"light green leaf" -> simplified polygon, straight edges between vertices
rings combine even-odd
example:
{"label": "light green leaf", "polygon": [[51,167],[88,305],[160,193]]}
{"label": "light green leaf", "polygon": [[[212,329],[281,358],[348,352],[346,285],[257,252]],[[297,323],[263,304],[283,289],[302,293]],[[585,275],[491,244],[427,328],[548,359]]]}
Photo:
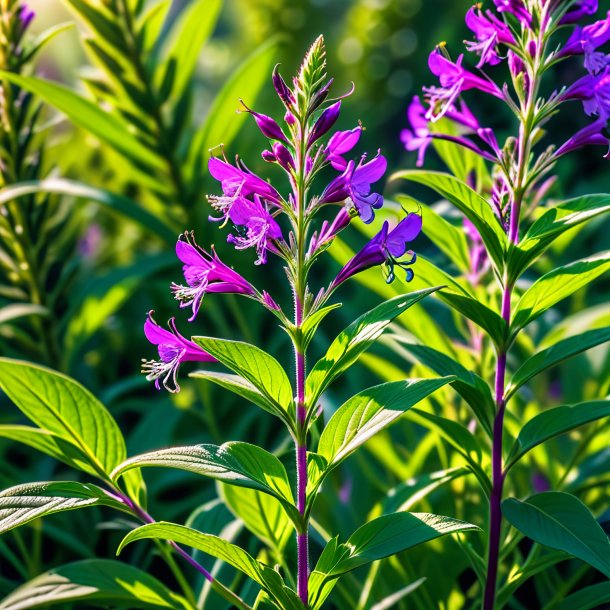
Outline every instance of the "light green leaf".
{"label": "light green leaf", "polygon": [[73,197],[101,204],[129,219],[171,244],[175,243],[178,229],[174,230],[162,220],[147,211],[133,200],[123,195],[99,188],[94,187],[71,180],[60,178],[48,178],[40,181],[28,181],[6,186],[0,192],[0,205],[24,196],[39,193],[50,193]]}
{"label": "light green leaf", "polygon": [[524,384],[543,371],[564,361],[578,354],[610,340],[610,327],[600,329],[596,329],[559,341],[554,345],[536,354],[530,358],[516,371],[511,380],[506,395],[506,401]]}
{"label": "light green leaf", "polygon": [[13,73],[1,72],[0,76],[25,90],[38,96],[48,104],[65,114],[76,125],[91,133],[131,160],[137,163],[147,163],[153,170],[162,172],[166,169],[162,159],[132,135],[127,125],[118,118],[101,109],[98,104],[85,98],[62,85],[34,77],[25,77]]}
{"label": "light green leaf", "polygon": [[390,181],[401,178],[422,184],[434,190],[457,207],[475,226],[479,232],[489,254],[497,269],[502,269],[507,246],[507,239],[506,234],[499,221],[492,209],[490,203],[459,179],[446,173],[415,170],[397,172],[391,176]]}
{"label": "light green leaf", "polygon": [[172,95],[173,99],[179,99],[191,81],[201,49],[213,32],[223,3],[222,0],[196,0],[188,5],[182,12],[176,23],[172,28],[170,48],[166,62],[161,65],[157,74],[158,82],[162,80],[162,76],[169,68],[170,64],[175,65],[175,76],[173,80]]}
{"label": "light green leaf", "polygon": [[61,374],[42,367],[25,362],[0,358],[0,387],[24,414],[42,429],[47,430],[77,447],[87,459],[88,465],[84,469],[91,474],[105,478],[126,456],[125,442],[118,426],[107,410],[89,391],[73,380]]}
{"label": "light green leaf", "polygon": [[82,602],[88,606],[122,608],[167,608],[173,610],[192,610],[192,606],[183,598],[171,591],[157,579],[136,567],[116,561],[103,559],[89,559],[60,566],[38,576],[18,588],[0,602],[0,610],[24,610],[32,608],[45,608],[59,604],[70,604],[74,602]]}
{"label": "light green leaf", "polygon": [[588,284],[610,269],[610,250],[591,257],[583,259],[555,269],[538,279],[522,296],[515,309],[511,329],[513,335],[540,315],[553,306]]}
{"label": "light green leaf", "polygon": [[337,539],[332,539],[322,553],[310,577],[310,591],[309,600],[312,610],[320,608],[333,586],[331,582],[343,574],[366,564],[401,552],[420,544],[448,534],[476,530],[477,526],[450,518],[431,514],[399,512],[379,517],[358,528],[345,543],[338,543]]}
{"label": "light green leaf", "polygon": [[44,47],[47,44],[53,40],[57,36],[63,32],[74,27],[74,23],[70,22],[66,22],[64,23],[60,23],[49,28],[40,33],[26,50],[25,54],[22,58],[22,64],[29,63]]}
{"label": "light green leaf", "polygon": [[323,307],[307,317],[301,328],[302,339],[301,344],[304,350],[309,345],[314,336],[319,325],[329,313],[338,308],[341,307],[341,303],[336,303],[325,307]]}
{"label": "light green leaf", "polygon": [[527,422],[521,430],[508,456],[506,470],[510,468],[533,448],[554,437],[563,434],[588,423],[610,416],[610,399],[585,402],[571,406],[561,406],[546,410]]}
{"label": "light green leaf", "polygon": [[601,571],[606,577],[610,578],[610,541],[598,522],[583,503],[577,497],[561,492],[545,492],[532,496],[524,502],[511,497],[502,503],[502,513],[509,522],[524,535],[545,546],[568,553]]}
{"label": "light green leaf", "polygon": [[282,366],[270,355],[256,346],[247,343],[207,337],[194,336],[192,340],[228,368],[248,381],[269,401],[274,405],[276,413],[287,423],[292,423],[293,397],[291,384]]}
{"label": "light green leaf", "polygon": [[119,510],[126,510],[125,506],[112,498],[96,485],[73,482],[42,482],[40,483],[30,483],[13,487],[0,492],[0,534],[30,522],[38,518],[55,513],[92,506],[109,506]]}
{"label": "light green leaf", "polygon": [[313,409],[319,397],[330,383],[353,364],[364,351],[368,349],[391,322],[403,312],[426,296],[436,291],[437,287],[395,297],[381,304],[361,316],[340,333],[327,350],[326,355],[318,361],[308,375],[306,383],[306,403],[309,409]]}

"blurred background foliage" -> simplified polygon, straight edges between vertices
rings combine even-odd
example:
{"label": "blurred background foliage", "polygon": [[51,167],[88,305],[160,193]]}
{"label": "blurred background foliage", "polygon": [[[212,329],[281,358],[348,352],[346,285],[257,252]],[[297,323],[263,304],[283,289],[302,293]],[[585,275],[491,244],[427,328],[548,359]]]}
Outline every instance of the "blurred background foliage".
{"label": "blurred background foliage", "polygon": [[[260,287],[275,286],[274,297],[287,304],[290,296],[279,291],[284,272],[277,266],[254,267],[252,253],[238,253],[224,243],[224,233],[206,219],[211,210],[204,196],[219,190],[206,176],[207,149],[222,143],[229,158],[238,153],[252,169],[274,176],[259,156],[265,144],[253,123],[235,113],[239,99],[273,116],[282,111],[271,87],[271,68],[278,62],[285,77],[293,73],[306,48],[319,33],[324,34],[336,93],[357,87],[344,104],[339,127],[348,129],[361,120],[366,129],[362,144],[370,150],[380,147],[388,158],[390,171],[414,166],[415,156],[404,151],[398,135],[405,126],[408,101],[433,79],[427,69],[427,54],[442,40],[456,56],[467,33],[462,19],[470,0],[210,0],[203,12],[187,0],[162,3],[170,18],[130,56],[129,22],[117,30],[127,46],[120,69],[108,55],[113,31],[94,31],[85,16],[88,3],[125,17],[120,4],[143,15],[157,2],[124,1],[28,0],[36,15],[31,30],[35,34],[63,22],[75,23],[48,43],[27,73],[64,84],[126,123],[125,141],[115,146],[45,103],[42,109],[42,135],[32,146],[41,154],[37,177],[72,181],[42,194],[23,197],[38,211],[43,199],[46,211],[32,228],[39,245],[38,287],[46,314],[0,320],[0,354],[39,361],[70,374],[90,388],[108,406],[126,434],[130,454],[174,444],[248,440],[283,455],[290,467],[289,439],[278,433],[273,421],[221,391],[185,377],[180,395],[157,392],[139,373],[140,359],[156,356],[141,332],[146,312],[154,308],[158,322],[177,314],[178,327],[186,334],[210,334],[258,343],[283,360],[288,341],[265,312],[229,295],[207,297],[195,329],[172,302],[168,283],[180,279],[180,265],[173,255],[173,239],[182,230],[195,230],[199,244],[215,243],[221,256]],[[315,515],[322,528],[347,535],[396,487],[401,497],[433,480],[435,471],[464,465],[461,457],[425,428],[405,420],[372,442],[330,478]],[[464,549],[447,539],[387,561],[380,579],[368,572],[336,589],[337,608],[371,608],[376,601],[412,583],[417,584],[409,598],[387,608],[460,608],[474,577]],[[112,557],[125,525],[98,510],[58,516],[0,539],[0,594],[7,594],[18,583],[62,562],[94,556]],[[160,519],[184,522],[189,516],[203,530],[219,534],[232,518],[217,498],[215,485],[185,473],[153,470],[147,473],[151,513]],[[193,37],[209,18],[211,35],[199,53],[184,92],[168,91],[156,75],[143,87],[149,67],[172,46],[170,23],[179,24],[192,9]],[[423,372],[385,345],[376,349],[351,371],[344,384],[324,397],[329,412],[366,383]],[[595,396],[608,389],[610,366],[606,351],[595,350],[572,361],[539,390],[544,394],[553,386],[567,402],[573,389]],[[560,179],[551,195],[561,198],[587,192],[609,192],[610,184],[601,149],[590,149],[564,160],[557,169]],[[354,283],[343,290],[343,308],[330,317],[312,348],[312,360],[346,323],[402,286],[388,288],[377,270],[367,275],[368,290]],[[25,481],[70,478],[65,467],[0,438],[0,482],[4,488]],[[450,487],[440,487],[413,507],[482,523],[484,516],[467,508],[479,500],[457,471]],[[596,225],[576,237],[563,263],[607,247],[608,234]],[[564,314],[576,312],[585,301],[606,316],[610,289],[606,280],[590,294],[579,294]],[[610,470],[606,436],[590,447],[590,470],[600,475]],[[161,562],[142,545],[135,545],[124,557],[145,568],[162,573]],[[120,147],[133,138],[150,151],[150,162],[138,165]],[[438,301],[428,300],[423,309],[447,331],[453,318]],[[512,127],[491,105],[475,110],[502,131]],[[554,140],[561,141],[576,131],[578,118],[555,125]],[[433,260],[442,260],[432,243],[422,236],[415,249]],[[0,413],[1,423],[19,423],[18,412],[4,400]],[[25,287],[19,295],[1,294],[1,308],[29,298]],[[543,459],[553,471],[552,451],[563,451],[566,439],[558,439]],[[552,575],[537,586],[552,592],[561,575]],[[320,284],[334,275],[339,266],[318,270]],[[346,239],[355,249],[365,238],[353,230]],[[395,195],[398,186],[390,184],[385,194]],[[147,212],[142,223],[133,208]],[[429,167],[443,167],[430,155]],[[533,485],[525,474],[522,490]],[[98,190],[93,194],[82,190],[83,184]],[[209,14],[218,6],[218,21]],[[567,374],[571,382],[556,385]],[[133,212],[120,214],[123,204]],[[244,535],[233,527],[230,536]]]}

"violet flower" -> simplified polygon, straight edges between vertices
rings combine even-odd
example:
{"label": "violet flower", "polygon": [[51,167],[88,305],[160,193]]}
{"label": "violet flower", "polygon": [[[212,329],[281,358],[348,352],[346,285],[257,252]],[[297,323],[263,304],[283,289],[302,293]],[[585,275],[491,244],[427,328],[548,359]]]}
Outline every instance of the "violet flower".
{"label": "violet flower", "polygon": [[173,393],[178,392],[180,387],[177,381],[177,373],[181,364],[186,361],[201,362],[218,362],[215,358],[206,352],[193,342],[185,338],[177,331],[174,318],[169,321],[170,332],[160,327],[152,318],[153,311],[149,311],[144,327],[144,332],[146,337],[152,344],[157,346],[160,360],[142,361],[142,372],[146,374],[146,379],[150,381],[155,380],[155,386],[159,391],[161,382],[164,388]]}
{"label": "violet flower", "polygon": [[255,194],[253,201],[242,197],[237,198],[229,210],[229,217],[237,230],[237,234],[230,234],[227,239],[228,243],[233,243],[238,250],[255,247],[258,258],[255,264],[265,264],[267,260],[266,254],[268,250],[278,252],[273,242],[282,240],[282,233],[279,225],[271,215],[259,196]]}
{"label": "violet flower", "polygon": [[493,0],[496,7],[499,12],[506,12],[511,14],[515,17],[522,23],[528,27],[530,27],[532,22],[532,16],[524,4],[523,0]]}
{"label": "violet flower", "polygon": [[484,64],[497,65],[501,60],[497,50],[498,43],[507,44],[515,44],[515,39],[509,27],[500,19],[493,14],[490,10],[484,11],[478,5],[473,7],[467,12],[465,20],[468,27],[475,35],[477,42],[468,41],[466,44],[467,49],[478,54],[480,58],[477,68],[481,68]]}
{"label": "violet flower", "polygon": [[604,158],[610,158],[610,137],[607,134],[607,121],[604,119],[597,119],[597,120],[580,130],[559,147],[555,153],[556,158],[560,157],[568,153],[588,145],[596,145],[609,146],[608,152]]}
{"label": "violet flower", "polygon": [[595,75],[603,71],[610,62],[610,57],[602,52],[597,51],[598,48],[610,41],[610,11],[608,11],[606,18],[584,27],[576,26],[572,34],[563,48],[558,54],[558,57],[564,57],[581,54],[585,54],[585,67],[591,74]]}
{"label": "violet flower", "polygon": [[176,253],[183,265],[184,276],[187,286],[172,283],[172,291],[175,297],[180,303],[180,308],[192,306],[192,315],[188,321],[192,322],[197,316],[204,296],[208,293],[228,293],[255,296],[256,292],[252,285],[240,275],[220,260],[213,248],[211,254],[199,247],[194,241],[192,234],[185,233],[177,243],[176,248]]}
{"label": "violet flower", "polygon": [[[391,231],[389,231],[389,224],[386,220],[381,229],[343,268],[332,283],[329,290],[333,290],[342,283],[353,276],[365,270],[381,264],[386,264],[388,271],[387,283],[391,283],[395,279],[394,266],[398,266],[406,271],[406,282],[412,281],[414,274],[410,266],[416,262],[416,253],[407,250],[407,243],[412,241],[421,233],[422,223],[421,215],[410,213]],[[396,260],[408,253],[410,257],[407,261],[400,262]]]}
{"label": "violet flower", "polygon": [[602,73],[595,75],[589,74],[579,79],[562,94],[560,99],[563,101],[572,100],[581,100],[586,114],[590,116],[597,116],[606,120],[610,118],[610,65],[608,65]]}
{"label": "violet flower", "polygon": [[342,157],[354,148],[358,142],[363,128],[359,126],[351,130],[336,132],[329,140],[325,148],[325,154],[332,167],[338,171],[345,171],[348,162]]}
{"label": "violet flower", "polygon": [[339,116],[341,106],[341,102],[337,101],[323,111],[315,123],[308,138],[308,146],[310,146],[329,131],[337,120]]}
{"label": "violet flower", "polygon": [[26,3],[22,3],[18,10],[18,16],[21,23],[21,31],[25,32],[35,17],[36,13]]}
{"label": "violet flower", "polygon": [[571,24],[580,21],[582,18],[594,15],[598,9],[598,0],[579,0],[573,3],[571,8],[563,17],[560,22],[562,24]]}
{"label": "violet flower", "polygon": [[414,96],[412,101],[407,110],[407,116],[411,129],[403,129],[400,134],[400,138],[407,151],[418,151],[418,155],[416,164],[420,168],[424,163],[426,151],[432,140],[428,125],[429,121],[426,117],[426,110],[421,101],[419,96]]}

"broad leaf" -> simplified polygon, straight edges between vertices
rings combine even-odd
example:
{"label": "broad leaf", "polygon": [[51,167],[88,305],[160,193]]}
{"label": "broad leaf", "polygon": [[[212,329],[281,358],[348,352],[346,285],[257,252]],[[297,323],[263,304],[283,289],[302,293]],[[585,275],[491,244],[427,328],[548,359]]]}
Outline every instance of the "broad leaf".
{"label": "broad leaf", "polygon": [[457,207],[475,226],[479,232],[489,254],[498,269],[502,269],[507,245],[507,239],[506,234],[501,225],[489,202],[482,197],[465,183],[451,175],[444,173],[416,170],[398,172],[392,175],[391,179],[401,178],[422,184],[434,190]]}
{"label": "broad leaf", "polygon": [[584,504],[577,497],[561,492],[546,492],[532,496],[524,502],[511,497],[502,503],[502,513],[509,522],[522,533],[536,542],[554,549],[566,552],[601,571],[606,577],[610,578],[610,541],[602,528]]}
{"label": "broad leaf", "polygon": [[474,525],[446,517],[422,513],[399,512],[379,517],[358,528],[345,543],[338,543],[336,538],[331,540],[322,553],[310,577],[310,591],[309,600],[312,610],[317,610],[329,594],[336,579],[343,574],[366,564],[401,552],[420,544],[448,534],[469,531],[479,529]]}
{"label": "broad leaf", "polygon": [[88,607],[139,608],[167,608],[173,610],[191,610],[192,606],[182,597],[174,593],[154,577],[136,567],[117,561],[102,559],[90,559],[72,563],[58,567],[36,577],[18,588],[0,602],[0,610],[24,610],[32,608],[46,608],[54,605],[81,602]]}
{"label": "broad leaf", "polygon": [[536,354],[530,358],[516,371],[511,380],[506,396],[507,400],[524,384],[543,371],[564,361],[578,354],[610,340],[610,327],[600,329],[596,329],[559,341],[554,345]]}
{"label": "broad leaf", "polygon": [[610,269],[610,250],[555,269],[538,279],[522,296],[515,309],[511,329],[513,336],[521,329],[557,303],[571,295],[578,290],[585,286]]}
{"label": "broad leaf", "polygon": [[585,402],[572,406],[561,406],[546,410],[527,422],[521,430],[508,456],[506,469],[509,469],[527,453],[535,447],[556,436],[563,434],[588,423],[610,416],[610,400],[599,400],[595,401]]}
{"label": "broad leaf", "polygon": [[338,336],[332,343],[323,358],[318,361],[308,375],[306,383],[306,403],[309,409],[313,409],[320,395],[332,381],[352,365],[365,350],[369,348],[390,323],[403,312],[426,296],[436,291],[437,287],[395,297],[381,304],[358,318],[343,331]]}
{"label": "broad leaf", "polygon": [[273,404],[278,415],[280,414],[285,421],[291,421],[292,417],[293,398],[292,387],[284,369],[272,356],[255,346],[247,343],[207,337],[194,336],[192,340],[213,356],[225,366],[251,383],[269,401]]}
{"label": "broad leaf", "polygon": [[94,485],[74,482],[42,482],[25,484],[10,488],[0,492],[0,534],[25,524],[38,518],[55,513],[87,507],[103,505],[112,507],[118,510],[127,510],[124,505],[107,494],[100,488]]}

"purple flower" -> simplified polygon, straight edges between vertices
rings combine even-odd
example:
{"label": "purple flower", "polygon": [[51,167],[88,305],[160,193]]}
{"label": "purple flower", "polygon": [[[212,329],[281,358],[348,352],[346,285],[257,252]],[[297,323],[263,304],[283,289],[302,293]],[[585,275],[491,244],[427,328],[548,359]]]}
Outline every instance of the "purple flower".
{"label": "purple flower", "polygon": [[558,57],[563,57],[585,53],[585,67],[593,75],[600,73],[610,62],[609,56],[596,50],[610,40],[610,10],[606,18],[584,27],[577,26],[570,37],[566,44],[558,55]]}
{"label": "purple flower", "polygon": [[273,241],[282,240],[282,233],[278,224],[269,212],[266,206],[258,195],[254,195],[254,201],[241,197],[237,198],[229,210],[229,218],[238,230],[236,235],[229,235],[227,241],[234,244],[238,250],[255,247],[258,257],[256,264],[264,264],[267,260],[266,251],[278,252]]}
{"label": "purple flower", "polygon": [[217,362],[217,360],[194,343],[184,337],[177,331],[174,318],[169,321],[171,332],[161,328],[153,319],[151,310],[144,325],[145,336],[152,344],[158,346],[159,361],[152,360],[148,361],[143,360],[142,372],[146,374],[146,378],[150,381],[154,380],[156,389],[160,389],[160,381],[164,388],[173,393],[178,392],[180,387],[177,381],[177,373],[181,364],[186,361],[205,362]]}
{"label": "purple flower", "polygon": [[531,26],[532,16],[525,6],[523,0],[494,0],[494,4],[499,12],[507,12],[515,16],[520,21],[527,26]]}
{"label": "purple flower", "polygon": [[[421,233],[422,219],[418,214],[409,213],[392,231],[389,231],[389,224],[386,220],[381,229],[341,270],[331,285],[331,290],[356,274],[375,266],[386,263],[388,270],[387,282],[390,283],[395,279],[394,266],[397,265],[406,271],[406,281],[411,281],[414,275],[410,266],[416,262],[416,255],[411,251],[407,251],[407,243],[414,240]],[[408,253],[410,257],[408,261],[399,262],[396,260]]]}
{"label": "purple flower", "polygon": [[412,101],[407,110],[407,116],[411,129],[405,129],[401,131],[400,137],[405,147],[409,151],[418,151],[418,156],[416,165],[419,167],[423,166],[426,151],[432,140],[428,125],[429,121],[426,117],[426,110],[418,96],[414,96]]}
{"label": "purple flower", "polygon": [[577,81],[564,92],[561,97],[562,101],[571,100],[581,100],[586,114],[590,116],[597,116],[605,120],[610,119],[610,65],[608,65],[602,73],[594,75],[588,74]]}
{"label": "purple flower", "polygon": [[387,168],[387,162],[384,156],[379,153],[370,162],[365,162],[366,156],[365,154],[352,173],[349,189],[351,199],[363,222],[370,223],[374,218],[374,209],[379,209],[383,204],[383,196],[378,193],[371,192],[371,185],[380,180]]}
{"label": "purple flower", "polygon": [[348,211],[345,207],[342,207],[331,224],[325,220],[322,224],[319,232],[316,231],[312,236],[308,249],[308,253],[311,257],[316,250],[332,241],[337,234],[350,224],[351,217]]}
{"label": "purple flower", "polygon": [[312,145],[317,140],[329,131],[337,120],[340,114],[341,102],[337,101],[324,110],[315,123],[308,138],[308,147]]}
{"label": "purple flower", "polygon": [[244,109],[253,116],[257,125],[264,136],[270,139],[283,141],[286,142],[286,137],[277,122],[269,116],[258,113],[248,108],[241,98],[240,102]]}
{"label": "purple flower", "polygon": [[431,72],[439,78],[441,87],[431,87],[425,89],[430,105],[427,115],[428,120],[436,121],[446,114],[449,109],[453,106],[458,96],[464,91],[475,88],[500,98],[504,98],[502,92],[496,84],[491,81],[480,77],[462,67],[463,55],[460,55],[455,63],[446,58],[439,50],[435,49],[429,56],[429,65]]}
{"label": "purple flower", "polygon": [[180,301],[180,308],[192,306],[192,315],[188,322],[193,322],[197,315],[205,294],[210,293],[229,293],[253,296],[257,293],[250,283],[220,260],[213,248],[211,254],[202,249],[195,243],[192,235],[185,234],[176,244],[176,253],[183,265],[184,277],[188,286],[172,284],[172,290],[176,299]]}
{"label": "purple flower", "polygon": [[501,20],[488,10],[484,12],[479,6],[474,6],[466,14],[466,24],[475,35],[477,42],[466,42],[466,47],[471,51],[480,55],[480,60],[477,66],[479,68],[485,64],[495,65],[500,63],[501,59],[497,52],[497,46],[499,43],[506,44],[515,44],[515,40],[508,26]]}
{"label": "purple flower", "polygon": [[583,17],[592,16],[598,11],[598,0],[579,0],[573,3],[571,8],[560,21],[561,24],[571,24],[580,21]]}
{"label": "purple flower", "polygon": [[214,196],[210,197],[210,201],[215,209],[219,210],[225,219],[228,217],[229,211],[237,198],[256,195],[278,206],[281,204],[281,198],[278,192],[267,182],[249,171],[245,166],[239,167],[234,166],[223,160],[212,157],[207,164],[211,175],[217,180],[220,181],[224,196],[218,197]]}
{"label": "purple flower", "polygon": [[18,16],[21,23],[23,33],[29,26],[36,15],[35,11],[30,8],[27,4],[23,3],[18,10]]}
{"label": "purple flower", "polygon": [[[607,121],[604,119],[599,119],[580,130],[570,138],[560,147],[556,151],[555,156],[559,157],[582,147],[590,145],[595,145],[610,146],[610,139],[606,133]],[[605,157],[610,159],[610,148]]]}
{"label": "purple flower", "polygon": [[295,99],[293,93],[288,86],[278,71],[279,63],[274,68],[272,75],[272,80],[275,90],[282,101],[289,111],[292,109],[295,103]]}
{"label": "purple flower", "polygon": [[348,162],[342,157],[354,148],[358,142],[363,128],[359,126],[351,130],[336,132],[329,140],[326,146],[325,151],[326,156],[332,167],[338,171],[343,171],[347,168]]}

